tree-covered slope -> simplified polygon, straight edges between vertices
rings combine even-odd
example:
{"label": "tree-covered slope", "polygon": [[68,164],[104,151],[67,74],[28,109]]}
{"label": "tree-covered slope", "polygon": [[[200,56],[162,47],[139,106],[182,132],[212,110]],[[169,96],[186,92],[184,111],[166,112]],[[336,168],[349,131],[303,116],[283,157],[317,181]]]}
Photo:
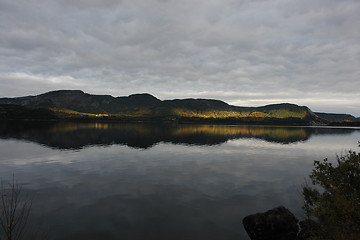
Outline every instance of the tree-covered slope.
{"label": "tree-covered slope", "polygon": [[330,122],[353,122],[358,120],[353,116],[349,114],[341,114],[329,113],[325,113],[315,112],[315,114],[321,118],[322,118]]}
{"label": "tree-covered slope", "polygon": [[12,104],[0,104],[0,120],[16,119],[17,120],[29,120],[33,119],[44,120],[54,120],[58,119],[58,116],[52,111],[48,109],[44,108],[28,107]]}

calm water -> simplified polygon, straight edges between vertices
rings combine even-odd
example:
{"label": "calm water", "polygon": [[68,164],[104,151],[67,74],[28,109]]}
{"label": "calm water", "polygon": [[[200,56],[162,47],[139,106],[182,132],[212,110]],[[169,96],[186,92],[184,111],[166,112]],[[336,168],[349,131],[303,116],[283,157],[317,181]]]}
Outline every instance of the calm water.
{"label": "calm water", "polygon": [[311,172],[313,161],[325,158],[335,159],[336,154],[340,154],[350,149],[357,150],[360,137],[360,129],[247,126],[125,124],[85,123],[47,123],[37,124],[0,124],[0,176],[4,181],[11,180],[13,173],[18,181],[24,185],[24,191],[30,193],[33,197],[32,225],[42,229],[51,240],[64,239],[132,239],[182,239],[231,240],[248,239],[242,225],[242,220],[246,215],[283,205],[293,211],[298,217],[302,216],[300,190],[305,178]]}

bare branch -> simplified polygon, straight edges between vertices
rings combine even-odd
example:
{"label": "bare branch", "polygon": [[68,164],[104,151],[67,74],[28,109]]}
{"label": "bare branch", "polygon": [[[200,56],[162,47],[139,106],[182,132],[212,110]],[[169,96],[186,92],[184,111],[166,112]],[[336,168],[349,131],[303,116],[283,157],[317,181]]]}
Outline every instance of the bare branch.
{"label": "bare branch", "polygon": [[19,240],[23,237],[29,216],[32,205],[32,200],[28,197],[23,195],[22,186],[15,181],[14,175],[11,182],[8,186],[8,188],[6,188],[2,180],[0,186],[0,239],[11,240]]}

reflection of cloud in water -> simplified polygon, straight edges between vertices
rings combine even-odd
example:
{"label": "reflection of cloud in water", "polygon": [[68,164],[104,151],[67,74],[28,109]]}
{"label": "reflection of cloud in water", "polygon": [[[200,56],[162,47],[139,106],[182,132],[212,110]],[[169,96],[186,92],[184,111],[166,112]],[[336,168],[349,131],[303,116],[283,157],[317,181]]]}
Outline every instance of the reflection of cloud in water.
{"label": "reflection of cloud in water", "polygon": [[[250,161],[244,161],[220,160],[220,155],[208,156],[193,156],[192,160],[187,158],[188,154],[180,155],[169,161],[163,160],[173,157],[170,153],[165,156],[161,155],[155,158],[155,151],[147,158],[143,155],[138,156],[138,161],[133,161],[131,153],[125,152],[121,158],[106,161],[90,159],[66,165],[55,164],[38,166],[34,166],[33,175],[26,178],[33,180],[38,179],[36,206],[46,212],[51,229],[62,224],[63,219],[67,219],[66,226],[75,226],[56,233],[59,239],[63,236],[75,234],[80,234],[78,239],[82,239],[82,235],[106,230],[107,234],[122,236],[126,239],[135,239],[138,233],[140,239],[153,231],[154,236],[145,239],[155,239],[162,235],[166,239],[181,239],[186,235],[193,239],[239,239],[243,233],[241,226],[242,217],[263,207],[275,205],[284,200],[282,192],[284,187],[288,189],[293,187],[294,182],[289,181],[289,175],[272,173],[268,166],[252,169],[248,164],[256,164]],[[281,184],[280,190],[273,191],[271,186]],[[264,198],[267,202],[264,206],[261,202]],[[278,171],[284,174],[284,169]],[[290,199],[296,203],[295,198]],[[273,179],[274,175],[278,177]]]}

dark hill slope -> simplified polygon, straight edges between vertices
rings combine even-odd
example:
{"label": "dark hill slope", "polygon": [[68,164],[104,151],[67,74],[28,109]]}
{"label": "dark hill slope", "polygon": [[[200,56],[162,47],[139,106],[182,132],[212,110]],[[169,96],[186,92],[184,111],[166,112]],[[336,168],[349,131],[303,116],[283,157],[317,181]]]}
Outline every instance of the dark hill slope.
{"label": "dark hill slope", "polygon": [[62,108],[82,112],[96,113],[104,111],[103,106],[109,104],[114,100],[112,96],[91,95],[79,90],[60,90],[46,93],[35,96],[31,96],[16,98],[6,98],[0,99],[0,103],[7,104],[16,104],[24,106],[31,106],[53,108]]}
{"label": "dark hill slope", "polygon": [[171,107],[178,108],[186,109],[194,111],[219,110],[231,110],[232,108],[230,105],[224,102],[219,100],[205,99],[195,99],[191,98],[189,99],[183,99],[165,100],[164,103],[168,105],[167,106]]}
{"label": "dark hill slope", "polygon": [[357,121],[357,118],[349,114],[341,114],[329,113],[325,113],[315,112],[315,114],[321,118],[327,120],[325,121],[334,122],[353,122]]}
{"label": "dark hill slope", "polygon": [[58,119],[58,118],[54,112],[45,108],[41,108],[27,107],[18,105],[10,104],[0,104],[0,120],[27,120],[31,119],[46,120],[54,120]]}
{"label": "dark hill slope", "polygon": [[32,106],[65,109],[84,113],[101,114],[115,114],[121,112],[133,110],[139,108],[147,108],[157,106],[162,102],[149,94],[136,94],[125,97],[115,97],[108,95],[94,95],[85,93],[80,90],[60,90],[46,93],[35,96],[31,96],[15,98],[4,98],[0,99],[0,103],[7,104],[15,104],[25,106]]}

